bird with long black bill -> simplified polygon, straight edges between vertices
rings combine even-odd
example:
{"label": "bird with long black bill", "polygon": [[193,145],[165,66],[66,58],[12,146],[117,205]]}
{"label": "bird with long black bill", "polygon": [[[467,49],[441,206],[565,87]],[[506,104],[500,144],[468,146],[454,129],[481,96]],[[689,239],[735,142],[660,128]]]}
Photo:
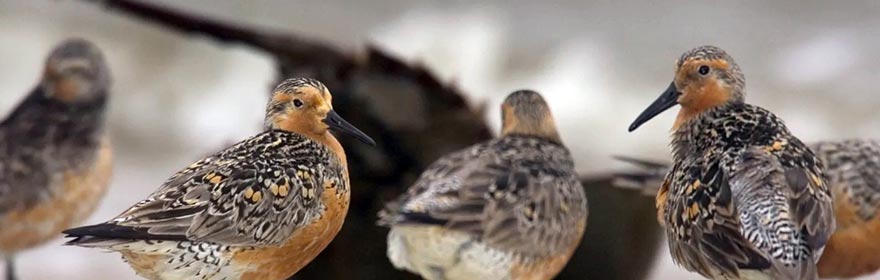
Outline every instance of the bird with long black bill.
{"label": "bird with long black bill", "polygon": [[350,198],[349,176],[345,152],[330,130],[345,133],[371,145],[376,143],[333,111],[331,94],[321,82],[306,78],[287,79],[276,87],[266,109],[265,131],[194,163],[176,173],[149,196],[107,222],[63,231],[71,238],[69,245],[107,249],[118,252],[140,276],[151,279],[287,279],[313,260],[334,238],[341,228],[348,210]]}
{"label": "bird with long black bill", "polygon": [[656,100],[636,118],[628,130],[633,131],[657,115],[677,105],[681,107],[673,125],[672,146],[673,166],[665,178],[657,194],[658,217],[666,229],[671,256],[678,265],[711,279],[817,279],[816,262],[835,227],[831,195],[823,164],[809,148],[789,132],[782,120],[768,110],[745,103],[745,79],[740,67],[724,50],[713,46],[703,46],[685,52],[676,63],[674,80]]}

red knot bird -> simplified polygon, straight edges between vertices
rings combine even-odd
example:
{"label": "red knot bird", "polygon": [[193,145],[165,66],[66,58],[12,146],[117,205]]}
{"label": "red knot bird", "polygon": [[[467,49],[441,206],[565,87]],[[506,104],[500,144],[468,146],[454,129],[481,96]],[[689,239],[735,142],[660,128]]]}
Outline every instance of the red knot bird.
{"label": "red knot bird", "polygon": [[676,105],[682,106],[673,125],[672,148],[673,165],[657,194],[658,215],[666,230],[671,254],[675,262],[686,269],[712,279],[817,279],[816,262],[835,227],[831,195],[823,165],[814,153],[788,130],[781,119],[765,109],[745,103],[745,83],[743,73],[731,56],[721,49],[713,46],[703,46],[685,52],[676,63],[674,80],[663,94],[638,116],[628,129],[632,131],[662,112]]}
{"label": "red knot bird", "polygon": [[[827,243],[818,264],[818,274],[820,278],[852,278],[876,272],[880,267],[880,226],[880,162],[880,143],[870,139],[853,139],[841,141],[826,141],[808,144],[825,166],[834,203],[834,213],[837,226]],[[640,169],[615,173],[615,184],[621,187],[637,189],[647,194],[656,194],[665,175],[669,170],[669,164],[634,158],[621,158],[621,160],[632,164]]]}
{"label": "red knot bird", "polygon": [[13,256],[17,253],[41,244],[59,235],[62,230],[79,224],[92,214],[108,187],[112,171],[112,152],[105,128],[105,108],[109,98],[110,74],[101,52],[94,44],[82,39],[70,39],[63,42],[53,50],[46,61],[42,79],[30,93],[0,125],[0,256],[5,256],[7,279],[15,279]]}
{"label": "red knot bird", "polygon": [[392,227],[388,237],[388,256],[395,267],[416,273],[427,279],[551,279],[565,266],[581,239],[586,226],[587,202],[582,186],[577,177],[570,152],[561,142],[549,107],[538,92],[524,90],[511,93],[502,104],[502,136],[442,157],[427,168],[409,190],[380,213],[380,224]]}
{"label": "red knot bird", "polygon": [[157,191],[106,223],[66,230],[71,245],[102,248],[119,252],[139,275],[151,279],[287,279],[316,257],[334,238],[341,228],[349,206],[350,188],[345,152],[330,130],[348,134],[369,144],[375,144],[372,139],[340,117],[332,108],[331,95],[323,84],[313,79],[298,78],[286,80],[276,87],[267,107],[265,121],[267,130],[188,166],[171,177]]}

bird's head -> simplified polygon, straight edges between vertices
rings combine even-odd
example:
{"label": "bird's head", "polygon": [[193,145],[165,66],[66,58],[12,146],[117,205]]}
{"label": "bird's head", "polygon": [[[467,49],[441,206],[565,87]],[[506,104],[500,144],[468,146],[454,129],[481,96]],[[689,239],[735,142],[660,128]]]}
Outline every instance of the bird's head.
{"label": "bird's head", "polygon": [[673,106],[678,105],[682,107],[673,129],[677,129],[681,124],[705,111],[727,104],[744,102],[744,92],[745,82],[743,73],[732,57],[723,50],[714,46],[701,46],[685,52],[676,62],[674,79],[667,88],[649,107],[645,109],[629,127],[629,131],[633,131],[646,122]]}
{"label": "bird's head", "polygon": [[507,96],[501,106],[502,116],[502,135],[508,135],[515,134],[536,136],[557,142],[561,142],[557,131],[554,119],[548,105],[539,93],[529,90],[520,90],[514,92]]}
{"label": "bird's head", "polygon": [[292,78],[284,81],[276,87],[267,107],[265,123],[268,129],[276,129],[299,133],[315,138],[321,138],[327,136],[330,130],[350,135],[363,142],[371,145],[375,145],[374,141],[364,133],[346,121],[333,110],[332,101],[332,96],[326,86],[317,80],[306,78]]}
{"label": "bird's head", "polygon": [[46,62],[43,76],[40,85],[47,97],[66,103],[73,103],[88,102],[105,95],[110,85],[110,74],[101,51],[92,43],[83,39],[68,39],[53,49]]}

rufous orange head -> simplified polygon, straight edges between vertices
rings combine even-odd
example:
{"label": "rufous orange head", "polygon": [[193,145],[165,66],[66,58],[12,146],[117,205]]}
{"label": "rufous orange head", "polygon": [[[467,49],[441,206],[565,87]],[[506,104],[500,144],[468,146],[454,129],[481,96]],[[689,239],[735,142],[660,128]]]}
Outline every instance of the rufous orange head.
{"label": "rufous orange head", "polygon": [[324,84],[314,79],[306,78],[292,78],[284,81],[276,87],[267,107],[265,122],[266,128],[297,132],[315,138],[324,138],[330,130],[350,135],[363,142],[371,145],[375,145],[374,141],[364,133],[349,123],[333,110],[332,101],[332,96]]}
{"label": "rufous orange head", "polygon": [[676,105],[681,105],[681,109],[674,125],[673,129],[677,129],[681,124],[708,110],[727,104],[744,102],[744,93],[745,81],[743,73],[732,57],[723,50],[714,46],[701,46],[685,52],[676,63],[674,80],[664,92],[647,108],[643,111],[629,127],[629,131],[633,131],[646,122],[668,109]]}

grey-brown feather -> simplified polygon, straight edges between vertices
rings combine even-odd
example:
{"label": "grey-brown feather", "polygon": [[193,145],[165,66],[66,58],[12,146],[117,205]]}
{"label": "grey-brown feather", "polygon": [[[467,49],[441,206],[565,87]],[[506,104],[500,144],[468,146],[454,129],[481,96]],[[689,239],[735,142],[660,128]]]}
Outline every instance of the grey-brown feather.
{"label": "grey-brown feather", "polygon": [[587,204],[584,192],[574,170],[571,156],[567,149],[559,144],[540,138],[515,135],[510,135],[473,146],[462,151],[443,157],[430,166],[404,196],[389,205],[381,214],[381,223],[386,225],[413,224],[434,224],[441,225],[450,230],[469,233],[491,247],[523,257],[544,257],[564,252],[581,238],[580,233],[573,229],[580,223],[586,223]]}
{"label": "grey-brown feather", "polygon": [[[187,240],[198,242],[207,242],[229,246],[263,246],[283,244],[295,230],[309,224],[323,213],[324,207],[320,200],[326,182],[341,192],[347,192],[343,168],[338,159],[322,144],[296,133],[274,130],[262,133],[195,163],[171,177],[156,192],[107,223],[142,230],[154,235],[183,237]],[[262,196],[262,200],[256,201],[245,196],[249,188]],[[274,186],[290,186],[286,196],[271,190]],[[126,236],[117,236],[123,241]]]}
{"label": "grey-brown feather", "polygon": [[47,67],[73,59],[86,59],[92,64],[88,76],[91,80],[91,86],[88,91],[78,93],[88,97],[66,102],[52,98],[49,93],[48,82],[43,79],[25,98],[0,124],[0,216],[11,211],[22,210],[58,195],[55,188],[60,186],[62,171],[81,171],[91,167],[96,158],[104,131],[105,109],[108,97],[109,82],[109,71],[98,48],[83,40],[75,39],[61,43],[52,53],[47,61]]}
{"label": "grey-brown feather", "polygon": [[850,140],[831,142],[821,142],[811,145],[813,149],[825,164],[830,181],[835,193],[844,195],[849,202],[856,206],[859,217],[865,221],[870,221],[875,217],[880,209],[880,144],[876,140],[866,139],[854,139]]}

